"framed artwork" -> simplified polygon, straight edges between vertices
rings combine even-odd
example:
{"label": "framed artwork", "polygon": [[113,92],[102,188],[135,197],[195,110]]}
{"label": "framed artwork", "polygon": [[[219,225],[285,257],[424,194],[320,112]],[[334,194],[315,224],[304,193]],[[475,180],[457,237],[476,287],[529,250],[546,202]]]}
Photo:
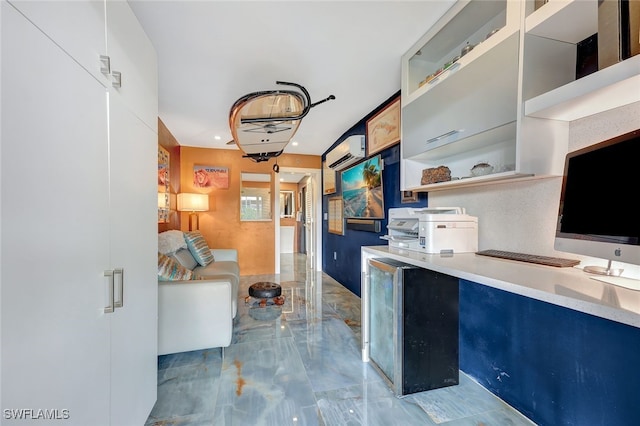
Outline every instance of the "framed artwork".
{"label": "framed artwork", "polygon": [[418,201],[418,194],[417,192],[409,191],[401,191],[401,203],[413,203]]}
{"label": "framed artwork", "polygon": [[398,97],[366,122],[367,156],[370,156],[383,150],[399,142],[400,140],[400,97]]}
{"label": "framed artwork", "polygon": [[323,163],[323,193],[324,195],[336,193],[337,192],[336,187],[336,171],[328,167],[325,160]]}
{"label": "framed artwork", "polygon": [[200,188],[208,188],[229,189],[229,172],[227,167],[207,166],[194,166],[194,178],[193,182],[195,187]]}
{"label": "framed artwork", "polygon": [[169,223],[170,198],[169,191],[170,191],[169,158],[169,151],[159,145],[158,146],[158,223]]}
{"label": "framed artwork", "polygon": [[169,184],[169,153],[166,149],[159,145],[158,146],[158,192],[168,192]]}
{"label": "framed artwork", "polygon": [[384,219],[384,212],[382,176],[382,160],[380,154],[364,161],[341,172],[341,179],[342,197],[344,204],[344,214],[345,218],[371,219]]}
{"label": "framed artwork", "polygon": [[333,234],[344,235],[344,229],[343,206],[343,199],[340,197],[333,197],[328,200],[328,232]]}

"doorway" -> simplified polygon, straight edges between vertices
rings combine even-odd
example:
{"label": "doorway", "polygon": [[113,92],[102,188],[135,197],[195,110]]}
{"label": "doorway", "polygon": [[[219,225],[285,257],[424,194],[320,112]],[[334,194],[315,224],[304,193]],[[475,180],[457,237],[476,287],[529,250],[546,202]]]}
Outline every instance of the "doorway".
{"label": "doorway", "polygon": [[[288,247],[288,242],[284,240],[290,235],[287,219],[276,215],[275,238],[276,245],[275,250],[275,274],[281,273],[283,263],[281,257],[288,255],[286,265],[290,264],[289,257],[297,259],[294,263],[301,264],[300,257],[305,257],[306,268],[321,271],[322,265],[322,221],[318,219],[322,217],[322,205],[321,192],[318,185],[321,181],[321,169],[305,169],[281,167],[280,172],[276,175],[275,188],[278,193],[284,189],[295,187],[294,195],[295,201],[295,211],[293,215],[295,231],[294,235],[295,241],[293,253],[282,254],[282,249]],[[275,202],[279,204],[279,197],[275,197]],[[281,206],[277,205],[275,211],[279,211]]]}
{"label": "doorway", "polygon": [[298,245],[297,253],[307,254],[306,239],[306,228],[305,224],[306,218],[306,186],[302,186],[300,193],[300,201],[301,207],[300,218],[298,228],[299,232]]}

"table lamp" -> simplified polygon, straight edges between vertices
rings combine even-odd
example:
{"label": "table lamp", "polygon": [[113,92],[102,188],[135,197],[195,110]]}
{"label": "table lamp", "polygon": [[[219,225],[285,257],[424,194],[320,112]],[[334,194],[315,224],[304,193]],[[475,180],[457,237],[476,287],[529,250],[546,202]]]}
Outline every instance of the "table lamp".
{"label": "table lamp", "polygon": [[189,231],[198,230],[199,228],[199,218],[197,212],[206,211],[209,209],[208,198],[208,194],[184,193],[177,194],[177,211],[189,211]]}

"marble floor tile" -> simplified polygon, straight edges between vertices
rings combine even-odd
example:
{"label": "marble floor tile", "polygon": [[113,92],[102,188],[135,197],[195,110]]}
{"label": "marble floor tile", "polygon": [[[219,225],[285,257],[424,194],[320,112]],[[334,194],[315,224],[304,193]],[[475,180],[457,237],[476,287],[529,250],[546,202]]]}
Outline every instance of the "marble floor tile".
{"label": "marble floor tile", "polygon": [[488,426],[492,425],[501,426],[531,426],[535,424],[512,409],[507,407],[502,409],[489,411],[472,416],[452,421],[445,423],[446,426],[480,426],[484,425]]}
{"label": "marble floor tile", "polygon": [[[460,385],[413,394],[400,398],[395,396],[377,371],[370,364],[361,362],[361,331],[360,298],[325,273],[307,270],[305,255],[291,254],[282,256],[282,274],[242,276],[239,288],[238,315],[234,321],[232,343],[224,352],[219,348],[160,356],[158,360],[158,398],[145,426],[185,425],[189,426],[220,425],[247,426],[262,425],[376,426],[435,425],[458,426],[526,426],[534,424],[460,371]],[[259,308],[245,302],[249,286],[257,281],[272,281],[281,285],[285,301],[284,305]]]}
{"label": "marble floor tile", "polygon": [[414,403],[422,408],[436,424],[446,423],[452,420],[456,420],[466,418],[487,412],[499,410],[505,407],[504,403],[499,399],[485,390],[463,373],[460,373],[459,385],[436,389],[426,392],[422,392],[406,396],[404,399],[408,402]]}
{"label": "marble floor tile", "polygon": [[361,362],[359,343],[351,331],[342,320],[335,318],[327,318],[320,322],[307,326],[298,327],[299,324],[292,324],[296,347],[300,355],[312,387],[315,392],[344,388],[371,380],[378,381],[382,380],[370,364]]}
{"label": "marble floor tile", "polygon": [[222,364],[222,358],[220,349],[188,352],[172,355],[159,356],[158,364],[158,396],[157,401],[145,425],[187,424],[192,425],[207,424],[213,416],[220,381],[219,380]]}
{"label": "marble floor tile", "polygon": [[283,425],[287,424],[308,425],[319,425],[315,398],[300,357],[291,337],[242,343],[230,346],[225,352],[225,359],[223,363],[215,415],[212,422],[217,425]]}
{"label": "marble floor tile", "polygon": [[365,425],[369,426],[414,425],[436,425],[420,407],[394,395],[383,381],[366,381],[361,384],[325,392],[316,392],[316,399],[326,425]]}

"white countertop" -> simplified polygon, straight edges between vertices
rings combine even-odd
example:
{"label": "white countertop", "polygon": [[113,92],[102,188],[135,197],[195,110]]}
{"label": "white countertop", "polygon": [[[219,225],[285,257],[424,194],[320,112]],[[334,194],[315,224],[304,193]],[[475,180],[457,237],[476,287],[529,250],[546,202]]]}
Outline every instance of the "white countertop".
{"label": "white countertop", "polygon": [[588,274],[578,268],[567,267],[561,268],[520,262],[477,255],[473,253],[464,253],[449,255],[429,254],[386,246],[362,247],[363,263],[370,257],[388,257],[407,263],[506,291],[636,327],[640,327],[640,290],[634,290],[592,279],[593,275]]}

